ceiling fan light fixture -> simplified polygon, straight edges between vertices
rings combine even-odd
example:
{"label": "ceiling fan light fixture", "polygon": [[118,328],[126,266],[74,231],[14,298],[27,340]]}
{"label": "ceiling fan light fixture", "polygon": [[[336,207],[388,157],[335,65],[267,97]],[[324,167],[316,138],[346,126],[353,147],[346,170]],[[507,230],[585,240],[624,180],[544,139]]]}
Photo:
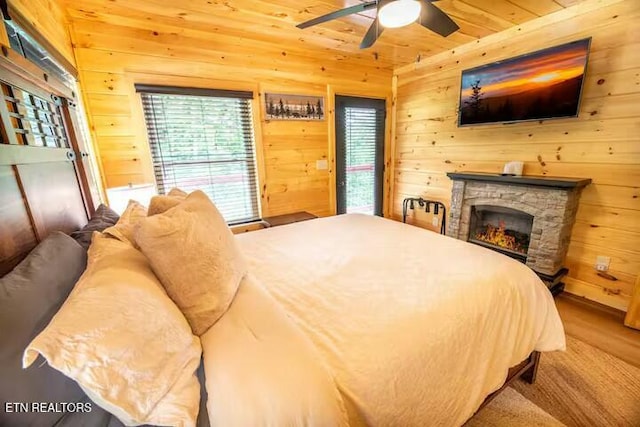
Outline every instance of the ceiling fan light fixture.
{"label": "ceiling fan light fixture", "polygon": [[381,25],[387,28],[399,28],[410,24],[416,21],[420,15],[421,11],[421,5],[419,1],[413,0],[396,0],[387,3],[380,8],[378,14],[378,18]]}

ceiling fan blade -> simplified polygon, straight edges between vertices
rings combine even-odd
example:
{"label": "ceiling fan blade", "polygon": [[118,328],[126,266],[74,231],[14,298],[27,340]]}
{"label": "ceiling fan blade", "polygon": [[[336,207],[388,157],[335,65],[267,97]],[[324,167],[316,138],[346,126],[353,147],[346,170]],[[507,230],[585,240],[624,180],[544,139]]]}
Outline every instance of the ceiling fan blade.
{"label": "ceiling fan blade", "polygon": [[362,41],[359,49],[365,49],[371,47],[380,36],[384,30],[384,27],[379,23],[379,19],[376,16],[376,18],[370,27]]}
{"label": "ceiling fan blade", "polygon": [[377,7],[377,1],[372,1],[368,3],[364,3],[353,6],[336,11],[310,20],[297,25],[297,27],[302,29],[322,23],[335,19],[372,9]]}
{"label": "ceiling fan blade", "polygon": [[445,37],[451,34],[459,29],[459,26],[445,13],[434,5],[428,0],[423,0],[421,14],[418,21],[421,25]]}

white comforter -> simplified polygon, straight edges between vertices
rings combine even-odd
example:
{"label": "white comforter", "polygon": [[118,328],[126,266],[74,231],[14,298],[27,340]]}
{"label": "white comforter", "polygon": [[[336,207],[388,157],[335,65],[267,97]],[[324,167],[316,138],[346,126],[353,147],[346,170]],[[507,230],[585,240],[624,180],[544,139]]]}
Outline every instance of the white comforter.
{"label": "white comforter", "polygon": [[[359,215],[343,215],[272,228],[237,236],[241,247],[249,262],[251,273],[273,298],[289,320],[312,342],[336,383],[348,412],[350,424],[413,426],[458,426],[472,416],[487,395],[498,388],[506,379],[508,368],[520,362],[533,350],[544,351],[562,350],[565,346],[564,331],[551,295],[535,273],[517,261],[480,247],[403,224],[375,217]],[[225,360],[237,360],[242,340],[221,340],[222,330],[229,336],[248,328],[240,322],[230,327],[228,319],[224,328],[214,326],[203,339],[208,393],[226,393],[227,384],[216,380],[224,370]],[[246,364],[258,376],[280,362],[272,358],[258,358],[245,351],[244,357],[253,361]],[[252,406],[255,398],[247,399],[240,384],[233,389],[233,399],[243,402],[237,411],[262,412],[265,406]],[[265,316],[260,323],[278,329],[285,323],[281,315],[272,323]],[[293,393],[275,388],[269,404],[282,404],[279,394]],[[209,413],[219,410],[223,402],[212,402],[210,397]],[[274,419],[263,419],[262,425],[285,425]],[[299,388],[300,384],[288,381],[281,389]],[[243,318],[239,303],[232,314],[236,318]],[[214,363],[206,357],[214,351],[217,356]],[[233,421],[234,416],[227,410],[227,421]],[[276,340],[270,345],[282,345]]]}
{"label": "white comforter", "polygon": [[314,345],[291,321],[264,289],[249,275],[241,283],[231,307],[201,338],[208,396],[207,408],[211,425],[225,427],[291,426],[348,427],[348,417],[343,400],[336,386],[333,376]]}

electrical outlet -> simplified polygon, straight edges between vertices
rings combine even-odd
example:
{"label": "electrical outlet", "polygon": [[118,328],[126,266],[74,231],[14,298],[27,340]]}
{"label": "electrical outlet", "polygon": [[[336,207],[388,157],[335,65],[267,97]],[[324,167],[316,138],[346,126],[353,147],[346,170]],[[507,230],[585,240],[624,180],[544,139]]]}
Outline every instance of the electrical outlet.
{"label": "electrical outlet", "polygon": [[439,218],[436,216],[435,215],[432,219],[432,224],[434,227],[438,227],[439,223]]}
{"label": "electrical outlet", "polygon": [[327,170],[328,168],[328,162],[326,159],[316,160],[316,169],[319,170]]}
{"label": "electrical outlet", "polygon": [[609,269],[610,261],[610,257],[602,256],[597,256],[596,261],[595,268],[597,271],[604,272],[608,270]]}

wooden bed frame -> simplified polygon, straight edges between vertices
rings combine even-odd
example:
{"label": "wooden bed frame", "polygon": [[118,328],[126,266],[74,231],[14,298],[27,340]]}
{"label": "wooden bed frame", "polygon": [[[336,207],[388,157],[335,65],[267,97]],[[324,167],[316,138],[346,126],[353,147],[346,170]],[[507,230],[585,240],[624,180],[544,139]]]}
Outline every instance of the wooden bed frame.
{"label": "wooden bed frame", "polygon": [[537,376],[540,358],[540,352],[535,351],[530,354],[530,356],[517,365],[509,369],[507,378],[505,382],[501,387],[486,398],[481,405],[478,410],[479,411],[488,404],[501,392],[514,381],[519,378],[521,378],[530,384],[534,384]]}
{"label": "wooden bed frame", "polygon": [[[23,62],[21,58],[0,57],[0,85],[3,91],[4,100],[0,104],[0,277],[7,273],[17,264],[41,241],[53,231],[69,233],[82,227],[95,210],[86,160],[88,156],[78,130],[73,101],[74,95],[61,84],[52,84],[52,78],[37,74],[29,63]],[[29,93],[47,101],[51,100],[58,109],[62,127],[69,141],[61,147],[48,148],[31,145],[30,130],[24,126],[25,116],[25,93]],[[503,386],[485,399],[479,410],[486,405],[516,378],[522,378],[531,384],[535,381],[540,357],[539,352],[533,352],[527,359],[511,369]]]}
{"label": "wooden bed frame", "polygon": [[[57,231],[69,233],[82,227],[94,211],[94,206],[85,141],[81,140],[75,108],[75,94],[54,78],[45,74],[32,64],[9,49],[3,49],[0,59],[0,85],[3,98],[0,107],[0,277],[9,271],[27,255],[30,250],[52,232]],[[49,144],[48,148],[41,146],[45,136]]]}

